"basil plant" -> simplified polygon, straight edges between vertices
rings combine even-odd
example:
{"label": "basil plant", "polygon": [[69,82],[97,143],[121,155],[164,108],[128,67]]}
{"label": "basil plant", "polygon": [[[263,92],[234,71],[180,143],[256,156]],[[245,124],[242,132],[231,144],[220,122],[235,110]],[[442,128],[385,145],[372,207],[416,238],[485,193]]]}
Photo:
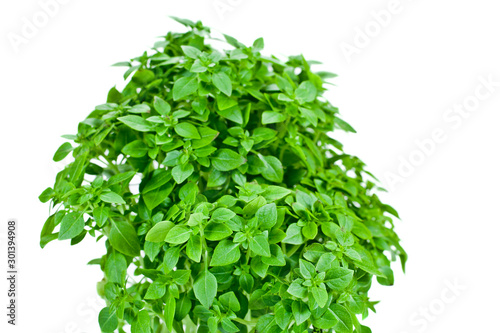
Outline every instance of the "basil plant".
{"label": "basil plant", "polygon": [[[215,39],[203,23],[174,18],[188,29],[182,33],[170,32],[154,45],[153,50],[116,66],[125,66],[126,86],[120,91],[114,87],[109,91],[106,103],[99,105],[80,123],[76,134],[62,136],[69,141],[60,146],[53,157],[54,161],[61,161],[71,154],[71,163],[58,173],[53,187],[47,188],[39,197],[42,202],[50,202],[52,212],[41,232],[41,248],[54,239],[69,240],[72,246],[91,236],[105,243],[106,253],[89,263],[101,266],[104,276],[97,289],[108,305],[98,314],[101,332],[161,333],[214,332],[303,333],[308,332],[367,333],[372,331],[359,323],[377,303],[369,299],[368,292],[374,279],[381,285],[392,285],[394,279],[390,264],[399,257],[404,270],[407,257],[394,230],[393,221],[398,212],[379,199],[377,182],[358,157],[344,153],[342,144],[334,138],[338,131],[354,132],[353,128],[339,117],[338,109],[322,96],[333,73],[312,71],[315,62],[296,55],[285,59],[261,54],[265,42],[258,38],[250,47],[225,34]],[[214,48],[225,42],[226,50]]]}

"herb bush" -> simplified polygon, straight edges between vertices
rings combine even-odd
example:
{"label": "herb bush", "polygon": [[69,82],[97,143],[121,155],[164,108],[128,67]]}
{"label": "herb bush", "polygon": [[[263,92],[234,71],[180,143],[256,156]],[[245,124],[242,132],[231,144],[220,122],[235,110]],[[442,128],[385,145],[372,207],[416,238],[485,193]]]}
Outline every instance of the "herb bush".
{"label": "herb bush", "polygon": [[295,55],[285,60],[261,55],[263,40],[258,38],[250,48],[224,34],[231,51],[217,51],[208,27],[187,20],[175,19],[189,29],[184,33],[169,33],[148,53],[118,65],[128,67],[124,77],[128,82],[122,91],[111,88],[106,104],[98,105],[78,127],[78,134],[62,136],[75,144],[66,142],[55,152],[54,161],[60,161],[71,153],[75,160],[58,173],[54,186],[39,195],[42,202],[50,201],[55,212],[46,221],[41,234],[41,247],[55,239],[71,241],[71,246],[81,242],[87,234],[105,240],[107,253],[89,264],[99,264],[105,277],[98,285],[98,292],[108,303],[98,316],[102,332],[264,332],[371,332],[369,328],[361,325],[356,315],[366,317],[375,304],[367,296],[374,275],[381,285],[394,284],[390,262],[399,256],[404,269],[406,255],[393,228],[394,209],[380,201],[375,192],[379,189],[360,158],[344,153],[341,143],[329,136],[339,130],[354,132],[351,126],[339,118],[337,109],[322,97],[326,80],[335,76],[331,73],[310,71],[314,62]]}

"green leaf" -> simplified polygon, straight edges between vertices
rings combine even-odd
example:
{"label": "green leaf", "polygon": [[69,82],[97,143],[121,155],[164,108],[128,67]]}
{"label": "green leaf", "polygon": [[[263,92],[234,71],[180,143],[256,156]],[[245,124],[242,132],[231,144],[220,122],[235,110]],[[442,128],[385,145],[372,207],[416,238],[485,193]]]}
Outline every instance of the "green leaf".
{"label": "green leaf", "polygon": [[219,299],[222,305],[231,310],[235,312],[237,312],[241,310],[240,304],[234,292],[227,292],[220,296]]}
{"label": "green leaf", "polygon": [[228,265],[234,263],[238,261],[240,257],[240,251],[238,243],[234,243],[229,240],[222,240],[216,247],[212,256],[210,264],[212,266],[223,266]]}
{"label": "green leaf", "polygon": [[192,164],[188,163],[189,164],[175,166],[172,170],[172,176],[177,184],[181,184],[182,183],[194,172],[194,168]]}
{"label": "green leaf", "polygon": [[102,332],[113,332],[117,329],[118,325],[118,319],[115,311],[111,311],[109,307],[104,307],[100,312],[98,318],[99,325],[101,329]]}
{"label": "green leaf", "polygon": [[266,111],[262,113],[262,124],[268,124],[279,123],[284,121],[287,119],[286,115],[278,112],[272,111]]}
{"label": "green leaf", "polygon": [[334,326],[335,332],[342,333],[352,333],[353,331],[353,326],[351,317],[348,311],[342,305],[335,303],[333,303],[330,307],[330,308],[335,316],[338,320],[338,323]]}
{"label": "green leaf", "polygon": [[232,90],[232,85],[230,77],[226,74],[222,72],[218,73],[214,73],[212,77],[212,81],[216,88],[220,90],[223,93],[228,96],[231,96]]}
{"label": "green leaf", "polygon": [[151,320],[149,314],[147,310],[141,310],[133,321],[131,327],[131,332],[134,333],[150,333],[151,331],[150,324]]}
{"label": "green leaf", "polygon": [[304,302],[300,301],[294,301],[292,304],[292,311],[296,324],[299,325],[306,321],[310,317],[311,313],[308,307]]}
{"label": "green leaf", "polygon": [[177,225],[170,229],[165,239],[166,243],[177,244],[182,244],[188,241],[192,232],[192,230],[185,226],[181,226]]}
{"label": "green leaf", "polygon": [[211,241],[218,241],[228,237],[232,234],[232,230],[227,226],[225,224],[212,222],[205,226],[204,232],[205,238]]}
{"label": "green leaf", "polygon": [[181,46],[181,47],[183,51],[186,56],[193,59],[197,59],[201,54],[202,53],[198,48],[190,46],[184,45]]}
{"label": "green leaf", "polygon": [[196,262],[200,262],[202,253],[202,244],[201,237],[198,235],[192,235],[189,240],[187,244],[186,251],[187,256],[192,260]]}
{"label": "green leaf", "polygon": [[105,272],[108,281],[115,283],[122,284],[125,278],[128,265],[125,257],[120,253],[114,251],[110,254],[109,254],[106,261]]}
{"label": "green leaf", "polygon": [[280,183],[283,181],[283,167],[279,159],[273,156],[260,156],[261,160],[266,164],[266,169],[262,172],[262,176],[266,179],[273,182]]}
{"label": "green leaf", "polygon": [[211,159],[213,167],[217,170],[222,171],[228,171],[233,170],[244,164],[246,162],[245,158],[232,150],[228,149],[220,149],[214,155]]}
{"label": "green leaf", "polygon": [[166,237],[168,233],[175,225],[175,224],[169,221],[163,221],[165,222],[160,222],[154,225],[149,231],[146,236],[146,240],[150,242],[164,242]]}
{"label": "green leaf", "polygon": [[225,208],[218,208],[212,213],[211,217],[211,221],[216,222],[225,222],[230,220],[237,215],[232,210]]}
{"label": "green leaf", "polygon": [[283,187],[271,185],[265,188],[263,193],[261,195],[268,201],[276,201],[281,199],[292,193],[292,191]]}
{"label": "green leaf", "polygon": [[304,240],[302,236],[301,228],[295,223],[291,223],[287,229],[286,234],[286,238],[281,242],[288,244],[292,244],[297,245],[301,244],[305,241]]}
{"label": "green leaf", "polygon": [[312,82],[308,81],[303,81],[295,91],[295,96],[297,100],[298,100],[300,104],[311,102],[316,98],[317,91],[316,88]]}
{"label": "green leaf", "polygon": [[184,122],[176,125],[174,129],[177,134],[183,137],[191,139],[201,139],[200,135],[196,127],[190,123]]}
{"label": "green leaf", "polygon": [[169,114],[171,110],[171,105],[161,98],[155,95],[153,105],[155,109],[160,115],[165,116]]}
{"label": "green leaf", "polygon": [[103,202],[119,204],[124,204],[126,203],[120,195],[114,192],[109,191],[111,192],[106,192],[101,194],[100,196],[100,200],[104,201]]}
{"label": "green leaf", "polygon": [[60,229],[58,239],[61,240],[71,239],[79,235],[84,229],[85,224],[83,217],[83,213],[79,212],[73,212],[64,216],[62,220]]}
{"label": "green leaf", "polygon": [[208,127],[199,127],[198,130],[200,137],[200,139],[196,139],[192,141],[192,145],[193,149],[196,149],[204,147],[212,143],[219,134],[219,132]]}
{"label": "green leaf", "polygon": [[314,298],[318,304],[321,308],[325,307],[326,304],[328,300],[328,294],[326,290],[315,286],[313,287],[312,288],[312,293]]}
{"label": "green leaf", "polygon": [[269,244],[267,238],[263,235],[261,234],[250,238],[249,245],[251,250],[256,254],[265,257],[269,257],[271,256]]}
{"label": "green leaf", "polygon": [[174,297],[173,296],[169,296],[165,305],[164,317],[166,325],[167,325],[167,329],[171,332],[173,331],[173,325],[176,309],[176,301]]}
{"label": "green leaf", "polygon": [[139,158],[144,156],[148,153],[149,147],[141,140],[135,140],[123,147],[122,152],[127,155],[129,155],[132,157]]}
{"label": "green leaf", "polygon": [[173,99],[176,101],[188,96],[192,94],[197,91],[198,85],[198,79],[195,75],[194,77],[183,77],[175,81],[173,88]]}
{"label": "green leaf", "polygon": [[276,224],[278,219],[278,215],[277,208],[275,203],[273,203],[265,205],[258,209],[256,216],[258,220],[261,227],[262,228],[266,229],[270,229]]}
{"label": "green leaf", "polygon": [[70,143],[66,142],[65,142],[58,148],[53,157],[53,160],[56,162],[63,160],[73,149],[72,145]]}
{"label": "green leaf", "polygon": [[129,223],[125,222],[113,221],[109,234],[109,240],[112,246],[118,251],[128,256],[133,257],[139,255],[140,250],[140,246],[136,231]]}
{"label": "green leaf", "polygon": [[122,117],[120,117],[117,119],[129,127],[133,129],[141,132],[145,132],[152,131],[153,129],[152,125],[143,118],[139,116],[133,115],[129,115]]}
{"label": "green leaf", "polygon": [[166,287],[165,283],[154,281],[154,282],[150,284],[144,297],[146,299],[155,300],[153,299],[158,299],[164,296],[166,292]]}
{"label": "green leaf", "polygon": [[96,222],[99,227],[105,226],[104,225],[108,218],[109,214],[110,211],[108,207],[96,207],[94,210],[93,215]]}
{"label": "green leaf", "polygon": [[210,308],[214,300],[217,293],[217,285],[218,287],[217,281],[214,275],[208,271],[202,271],[196,279],[193,285],[193,290],[196,297],[205,308]]}
{"label": "green leaf", "polygon": [[328,286],[330,288],[338,292],[342,291],[348,286],[351,281],[353,277],[353,271],[346,268],[339,267],[331,269],[326,272],[326,276],[324,281]]}

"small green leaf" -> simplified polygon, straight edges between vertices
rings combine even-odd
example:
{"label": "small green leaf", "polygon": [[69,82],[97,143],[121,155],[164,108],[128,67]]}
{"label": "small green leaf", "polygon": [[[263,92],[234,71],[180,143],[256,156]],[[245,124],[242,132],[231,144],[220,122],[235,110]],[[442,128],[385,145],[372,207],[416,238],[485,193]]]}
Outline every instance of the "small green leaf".
{"label": "small green leaf", "polygon": [[214,300],[217,293],[217,285],[218,287],[217,281],[214,275],[208,271],[202,271],[195,281],[193,285],[193,290],[196,297],[205,308],[210,308]]}
{"label": "small green leaf", "polygon": [[100,200],[104,201],[103,202],[119,204],[124,204],[126,203],[120,195],[114,192],[105,192],[100,195]]}
{"label": "small green leaf", "polygon": [[141,310],[133,321],[131,327],[131,332],[134,333],[150,333],[151,331],[150,324],[151,320],[149,314],[147,310]]}
{"label": "small green leaf", "polygon": [[238,261],[240,257],[240,251],[238,243],[234,243],[229,240],[222,240],[216,247],[213,254],[210,264],[212,266],[223,266],[228,265],[234,263]]}
{"label": "small green leaf", "polygon": [[132,142],[131,142],[124,147],[123,147],[122,151],[123,153],[131,156],[132,157],[138,158],[142,157],[146,155],[149,149],[149,147],[141,140],[136,140]]}
{"label": "small green leaf", "polygon": [[179,135],[185,138],[194,139],[201,139],[200,135],[196,127],[190,123],[184,122],[180,123],[175,126],[175,132]]}
{"label": "small green leaf", "polygon": [[205,227],[204,232],[206,239],[210,240],[211,241],[218,241],[223,239],[226,238],[232,234],[232,230],[227,226],[224,224],[211,222]]}
{"label": "small green leaf", "polygon": [[113,221],[109,234],[109,240],[112,246],[118,251],[128,256],[133,257],[137,256],[141,250],[136,231],[130,223],[124,222]]}
{"label": "small green leaf", "polygon": [[169,221],[163,221],[165,222],[160,222],[154,225],[149,231],[146,236],[146,240],[150,242],[164,242],[166,237],[168,233],[175,225],[175,224]]}
{"label": "small green leaf", "polygon": [[66,142],[65,142],[58,148],[53,157],[53,160],[56,162],[63,160],[73,149],[72,145],[70,143]]}
{"label": "small green leaf", "polygon": [[277,223],[278,215],[277,208],[275,203],[273,203],[265,205],[258,209],[256,216],[259,222],[260,226],[264,229],[270,229]]}
{"label": "small green leaf", "polygon": [[177,184],[181,184],[182,183],[194,172],[194,168],[192,164],[188,163],[189,164],[175,166],[172,170],[172,176]]}
{"label": "small green leaf", "polygon": [[212,213],[211,217],[211,221],[216,222],[224,222],[228,221],[237,215],[231,210],[226,208],[218,208]]}
{"label": "small green leaf", "polygon": [[269,257],[271,256],[269,244],[267,238],[263,235],[261,234],[254,237],[250,238],[249,245],[251,250],[255,253],[261,256],[265,257]]}
{"label": "small green leaf", "polygon": [[292,304],[292,312],[297,325],[299,325],[306,321],[310,317],[311,313],[308,307],[304,302],[300,301],[294,301]]}
{"label": "small green leaf", "polygon": [[156,282],[156,281],[149,285],[147,292],[144,297],[146,299],[154,300],[163,297],[166,292],[166,286],[164,283]]}
{"label": "small green leaf", "polygon": [[318,304],[321,308],[325,307],[326,304],[328,300],[328,294],[326,290],[315,286],[313,287],[312,288],[312,293],[314,298]]}
{"label": "small green leaf", "polygon": [[198,48],[190,46],[184,45],[181,46],[181,47],[185,55],[191,58],[195,59],[199,57],[200,54],[201,56],[201,52]]}
{"label": "small green leaf", "polygon": [[220,149],[214,155],[211,159],[213,166],[216,170],[223,171],[229,171],[237,168],[245,163],[246,159],[242,156],[232,150],[228,149]]}
{"label": "small green leaf", "polygon": [[60,240],[71,239],[79,235],[84,229],[85,224],[83,217],[83,213],[77,212],[73,212],[64,216],[62,220],[58,238]]}
{"label": "small green leaf", "polygon": [[120,117],[117,119],[129,127],[133,129],[141,132],[145,132],[152,131],[153,129],[152,125],[143,118],[139,116],[133,115],[127,115],[129,116]]}
{"label": "small green leaf", "polygon": [[280,184],[283,180],[284,171],[283,173],[283,167],[279,159],[273,156],[261,156],[261,160],[266,164],[266,169],[262,172],[262,176],[266,179]]}
{"label": "small green leaf", "polygon": [[102,332],[113,332],[117,329],[118,325],[118,319],[115,311],[111,311],[109,307],[104,307],[100,312],[98,318],[99,325],[101,329]]}
{"label": "small green leaf", "polygon": [[228,75],[222,72],[218,73],[215,73],[212,78],[212,81],[217,88],[223,93],[228,96],[231,96],[232,90],[232,85],[231,80]]}
{"label": "small green leaf", "polygon": [[177,225],[170,229],[165,239],[166,243],[177,244],[182,244],[189,240],[192,230],[185,226],[181,226]]}
{"label": "small green leaf", "polygon": [[175,81],[173,88],[173,99],[176,101],[188,96],[192,94],[197,91],[198,85],[198,80],[196,76],[194,77],[183,77]]}
{"label": "small green leaf", "polygon": [[262,124],[268,124],[279,123],[284,121],[287,119],[286,115],[278,112],[272,111],[266,111],[262,113]]}
{"label": "small green leaf", "polygon": [[155,109],[160,115],[165,116],[169,114],[171,110],[171,105],[161,98],[155,95],[153,105]]}

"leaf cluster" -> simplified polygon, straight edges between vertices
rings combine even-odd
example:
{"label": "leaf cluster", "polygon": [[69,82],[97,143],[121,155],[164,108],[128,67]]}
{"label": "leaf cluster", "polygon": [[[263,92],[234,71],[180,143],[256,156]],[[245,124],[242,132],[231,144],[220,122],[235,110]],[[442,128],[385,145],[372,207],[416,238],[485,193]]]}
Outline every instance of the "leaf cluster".
{"label": "leaf cluster", "polygon": [[406,255],[393,228],[394,209],[379,200],[375,181],[360,159],[344,152],[341,143],[333,138],[338,130],[354,132],[351,126],[339,117],[338,110],[322,97],[328,80],[336,75],[310,70],[316,63],[295,55],[285,60],[262,55],[263,39],[257,39],[250,47],[224,34],[229,50],[220,51],[214,47],[209,27],[188,20],[176,19],[189,29],[183,33],[169,33],[154,45],[153,51],[117,65],[126,67],[126,85],[122,91],[112,88],[105,104],[99,105],[78,126],[78,134],[64,136],[67,140],[55,153],[54,160],[59,161],[71,154],[73,159],[57,176],[53,187],[48,188],[39,196],[42,202],[50,202],[55,212],[47,219],[41,234],[41,247],[53,240],[69,240],[73,246],[89,235],[105,242],[107,253],[90,263],[100,265],[105,277],[98,285],[98,292],[108,304],[98,315],[102,332],[155,332],[313,332],[365,333],[371,330],[360,324],[356,315],[366,317],[376,304],[367,297],[374,276],[381,285],[393,285],[393,273],[389,265],[399,256],[404,269]]}

